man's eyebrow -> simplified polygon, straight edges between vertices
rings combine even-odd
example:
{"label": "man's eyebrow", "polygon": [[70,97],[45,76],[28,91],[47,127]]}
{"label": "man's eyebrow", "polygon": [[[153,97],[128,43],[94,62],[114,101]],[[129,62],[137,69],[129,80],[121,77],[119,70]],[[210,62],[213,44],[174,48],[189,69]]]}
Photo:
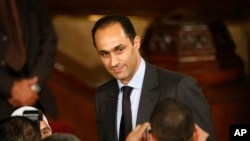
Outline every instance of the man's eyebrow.
{"label": "man's eyebrow", "polygon": [[117,46],[113,47],[110,51],[104,50],[100,50],[98,51],[99,55],[101,53],[109,53],[113,51],[115,51],[121,48],[121,47],[125,47],[125,45],[123,44],[118,44]]}
{"label": "man's eyebrow", "polygon": [[49,127],[45,127],[41,129],[43,130],[42,131],[46,130],[50,130],[50,128]]}
{"label": "man's eyebrow", "polygon": [[124,44],[120,44],[116,46],[112,49],[115,50],[117,50],[123,47],[125,47],[125,45]]}
{"label": "man's eyebrow", "polygon": [[97,54],[100,54],[105,53],[105,54],[110,52],[105,50],[101,50],[97,52],[99,53]]}

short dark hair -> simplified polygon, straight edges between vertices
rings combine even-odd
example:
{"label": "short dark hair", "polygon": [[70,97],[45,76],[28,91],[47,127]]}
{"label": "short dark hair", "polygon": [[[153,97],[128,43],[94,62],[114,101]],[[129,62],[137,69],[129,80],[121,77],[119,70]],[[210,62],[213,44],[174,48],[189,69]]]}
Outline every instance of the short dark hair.
{"label": "short dark hair", "polygon": [[67,133],[56,133],[52,134],[52,135],[47,137],[44,139],[42,140],[45,141],[80,141],[80,140],[76,135]]}
{"label": "short dark hair", "polygon": [[133,45],[133,39],[135,38],[136,34],[134,27],[132,23],[128,17],[123,15],[115,14],[113,15],[107,15],[101,18],[97,21],[92,29],[92,37],[94,46],[96,46],[95,35],[96,32],[99,28],[103,28],[111,24],[116,23],[120,23],[124,31],[131,41]]}
{"label": "short dark hair", "polygon": [[0,123],[0,140],[3,141],[41,141],[41,137],[40,130],[36,123],[26,117],[20,116],[16,116],[12,117],[7,117],[1,120]]}
{"label": "short dark hair", "polygon": [[187,141],[192,140],[192,138],[194,131],[195,125],[194,116],[191,110],[188,106],[181,102],[174,99],[167,98],[156,104],[150,119],[151,124],[152,132],[155,136],[158,141]]}

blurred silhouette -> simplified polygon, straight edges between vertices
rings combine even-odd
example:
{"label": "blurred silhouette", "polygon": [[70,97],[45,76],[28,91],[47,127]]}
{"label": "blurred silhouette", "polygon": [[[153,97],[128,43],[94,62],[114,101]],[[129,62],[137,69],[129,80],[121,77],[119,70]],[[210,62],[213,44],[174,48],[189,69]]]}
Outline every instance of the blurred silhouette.
{"label": "blurred silhouette", "polygon": [[57,111],[54,98],[47,86],[47,81],[48,79],[54,64],[55,55],[56,51],[57,39],[51,20],[45,8],[44,1],[42,0],[0,0],[0,79],[0,119],[9,115],[17,108],[23,106],[33,106],[39,109],[44,113],[46,113],[53,118],[57,118]]}
{"label": "blurred silhouette", "polygon": [[[10,115],[14,117],[15,116],[25,116],[24,113],[26,111],[31,111],[29,112],[36,111],[40,112],[41,115],[39,116],[42,116],[41,119],[37,119],[40,120],[36,122],[40,123],[39,124],[39,126],[41,134],[42,139],[51,135],[52,135],[52,130],[46,117],[41,111],[33,107],[29,106],[25,106],[21,107],[15,110],[15,111]],[[30,116],[31,119],[36,120],[38,120],[35,118],[33,117],[37,115],[35,115],[34,114]],[[29,116],[26,115],[26,117],[29,117]]]}
{"label": "blurred silhouette", "polygon": [[29,119],[25,117],[20,116],[16,116],[14,117],[8,117],[1,120],[0,121],[0,140],[3,141],[41,141],[41,138],[40,131],[36,123]]}

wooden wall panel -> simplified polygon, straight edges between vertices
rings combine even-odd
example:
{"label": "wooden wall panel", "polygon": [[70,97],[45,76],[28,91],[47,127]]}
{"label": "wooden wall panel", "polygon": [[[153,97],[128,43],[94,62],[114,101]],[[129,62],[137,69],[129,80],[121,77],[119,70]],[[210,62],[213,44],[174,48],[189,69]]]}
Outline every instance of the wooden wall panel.
{"label": "wooden wall panel", "polygon": [[215,133],[217,137],[218,141],[229,141],[229,129],[230,125],[235,124],[250,124],[250,113],[249,109],[250,105],[250,92],[248,87],[250,83],[244,82],[239,82],[233,84],[221,86],[207,88],[203,88],[203,91],[205,95],[208,100],[211,110],[212,117],[214,125]]}
{"label": "wooden wall panel", "polygon": [[129,15],[144,16],[165,16],[171,11],[179,9],[191,10],[198,15],[205,15],[205,17],[233,17],[237,18],[246,13],[250,13],[250,11],[248,7],[250,4],[247,0],[219,0],[221,1],[213,0],[171,0],[156,0],[152,1],[148,0],[135,0],[137,1],[131,0],[122,1],[110,0],[93,0],[89,1],[83,0],[46,0],[49,9],[51,13],[56,14],[108,14],[116,12],[125,14]]}
{"label": "wooden wall panel", "polygon": [[53,92],[56,99],[59,114],[59,118],[55,120],[49,120],[52,124],[52,130],[54,126],[58,131],[65,131],[65,129],[58,129],[58,126],[65,125],[63,128],[67,127],[67,131],[76,135],[83,141],[89,141],[87,140],[97,141],[99,140],[97,132],[95,113],[94,100],[94,89],[88,88],[87,90],[87,86],[82,83],[78,83],[81,82],[72,76],[63,73],[55,69],[52,76],[49,81],[49,85]]}

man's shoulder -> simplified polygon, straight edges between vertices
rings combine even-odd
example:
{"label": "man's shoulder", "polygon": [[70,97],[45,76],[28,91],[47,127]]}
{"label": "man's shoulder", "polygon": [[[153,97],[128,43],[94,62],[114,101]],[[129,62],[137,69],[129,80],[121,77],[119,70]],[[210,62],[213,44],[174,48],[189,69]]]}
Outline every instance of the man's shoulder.
{"label": "man's shoulder", "polygon": [[119,92],[119,88],[117,82],[117,80],[116,79],[112,79],[108,81],[101,85],[97,87],[96,92],[96,98],[98,99],[102,99],[103,101],[106,97],[107,99],[107,95],[110,99],[112,97],[116,97],[117,93]]}
{"label": "man's shoulder", "polygon": [[154,65],[154,64],[147,63],[146,68],[148,71],[153,71],[157,72],[160,76],[177,77],[184,78],[182,77],[187,77],[187,75],[177,72],[170,70],[169,69]]}
{"label": "man's shoulder", "polygon": [[111,79],[98,86],[97,89],[102,90],[108,89],[116,87],[118,87],[117,80],[113,78],[114,79]]}
{"label": "man's shoulder", "polygon": [[196,80],[191,76],[187,75],[183,73],[177,72],[164,68],[148,63],[147,62],[146,68],[147,72],[146,70],[146,75],[152,75],[154,72],[155,77],[159,77],[158,78],[159,81],[164,81],[179,82],[185,79],[187,79],[191,81]]}

